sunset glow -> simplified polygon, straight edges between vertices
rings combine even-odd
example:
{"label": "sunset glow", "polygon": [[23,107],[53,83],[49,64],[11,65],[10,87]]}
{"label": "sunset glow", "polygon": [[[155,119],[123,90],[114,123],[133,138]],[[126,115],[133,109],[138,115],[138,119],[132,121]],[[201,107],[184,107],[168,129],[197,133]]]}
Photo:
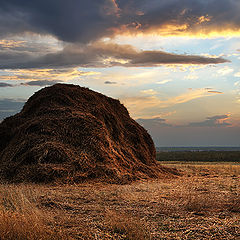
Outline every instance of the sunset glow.
{"label": "sunset glow", "polygon": [[[197,0],[183,1],[179,0],[149,1],[99,0],[87,1],[37,1],[33,5],[29,1],[3,0],[0,9],[0,120],[20,110],[24,101],[40,88],[57,83],[70,83],[88,87],[94,90],[118,99],[128,108],[131,116],[145,126],[151,134],[157,146],[217,145],[226,146],[239,146],[240,132],[240,21],[239,13],[240,9],[240,1],[220,0],[203,1]],[[212,133],[213,138],[205,137],[206,132]],[[181,142],[182,134],[190,137]],[[226,139],[220,138],[226,135]]]}

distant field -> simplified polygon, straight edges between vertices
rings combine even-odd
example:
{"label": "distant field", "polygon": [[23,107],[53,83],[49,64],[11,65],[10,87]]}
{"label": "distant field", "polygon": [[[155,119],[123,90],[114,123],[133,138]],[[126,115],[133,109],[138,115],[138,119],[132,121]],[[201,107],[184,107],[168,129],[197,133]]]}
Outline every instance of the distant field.
{"label": "distant field", "polygon": [[208,151],[206,152],[213,151],[229,151],[227,152],[234,151],[240,151],[240,147],[217,147],[211,146],[213,147],[156,147],[157,152],[171,152],[190,151]]}
{"label": "distant field", "polygon": [[175,161],[200,162],[240,162],[240,151],[197,151],[193,152],[185,151],[181,151],[179,152],[157,152],[157,160],[160,161]]}

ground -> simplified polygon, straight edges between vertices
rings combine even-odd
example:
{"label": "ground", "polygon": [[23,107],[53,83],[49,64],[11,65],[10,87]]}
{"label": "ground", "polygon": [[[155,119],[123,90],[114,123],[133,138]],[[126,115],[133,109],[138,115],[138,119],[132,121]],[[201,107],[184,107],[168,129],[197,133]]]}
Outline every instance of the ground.
{"label": "ground", "polygon": [[40,185],[26,184],[16,185],[4,184],[0,185],[0,239],[112,239],[202,239],[240,239],[240,163],[218,163],[164,162],[163,165],[181,169],[182,175],[174,178],[169,178],[147,181],[140,181],[126,185],[117,185],[98,183],[87,183],[75,185]]}

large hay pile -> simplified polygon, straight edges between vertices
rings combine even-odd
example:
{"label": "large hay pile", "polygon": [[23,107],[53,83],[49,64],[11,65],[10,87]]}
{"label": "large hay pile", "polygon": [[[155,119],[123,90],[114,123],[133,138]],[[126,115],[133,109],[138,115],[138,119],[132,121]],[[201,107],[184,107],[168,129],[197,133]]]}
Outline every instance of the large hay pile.
{"label": "large hay pile", "polygon": [[127,110],[119,101],[105,96],[101,94],[79,86],[62,84],[58,84],[42,89],[30,97],[20,113],[6,119],[0,124],[0,178],[12,182],[51,182],[55,181],[68,182],[77,182],[89,179],[99,179],[110,182],[117,182],[122,183],[137,179],[157,177],[167,171],[167,170],[156,163],[155,157],[156,153],[153,141],[147,131],[132,119],[131,119]]}

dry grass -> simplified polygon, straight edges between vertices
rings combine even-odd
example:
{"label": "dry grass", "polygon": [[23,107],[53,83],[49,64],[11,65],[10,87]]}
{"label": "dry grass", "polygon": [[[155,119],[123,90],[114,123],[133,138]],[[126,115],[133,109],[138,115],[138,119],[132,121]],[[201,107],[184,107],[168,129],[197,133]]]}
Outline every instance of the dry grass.
{"label": "dry grass", "polygon": [[[50,186],[46,185],[0,185],[0,239],[95,239],[130,239],[134,240],[177,239],[240,239],[240,164],[209,164],[205,163],[191,164],[178,164],[173,166],[182,170],[183,176],[173,179],[165,179],[154,181],[137,182],[127,185],[114,185],[98,183],[89,183],[77,185]],[[170,167],[174,164],[165,164]]]}
{"label": "dry grass", "polygon": [[37,198],[40,192],[36,192],[33,186],[25,186],[1,185],[0,188],[0,240],[17,240],[15,239],[24,240],[35,240],[42,239],[40,240],[66,239],[66,236],[58,230],[58,232],[54,231],[54,227],[49,227],[48,224],[50,221],[50,216],[49,216],[37,207]]}
{"label": "dry grass", "polygon": [[146,222],[137,217],[133,217],[133,216],[114,211],[107,211],[105,217],[105,223],[107,227],[111,233],[116,235],[116,237],[120,235],[122,238],[132,240],[140,239],[145,240],[151,239],[151,235]]}

